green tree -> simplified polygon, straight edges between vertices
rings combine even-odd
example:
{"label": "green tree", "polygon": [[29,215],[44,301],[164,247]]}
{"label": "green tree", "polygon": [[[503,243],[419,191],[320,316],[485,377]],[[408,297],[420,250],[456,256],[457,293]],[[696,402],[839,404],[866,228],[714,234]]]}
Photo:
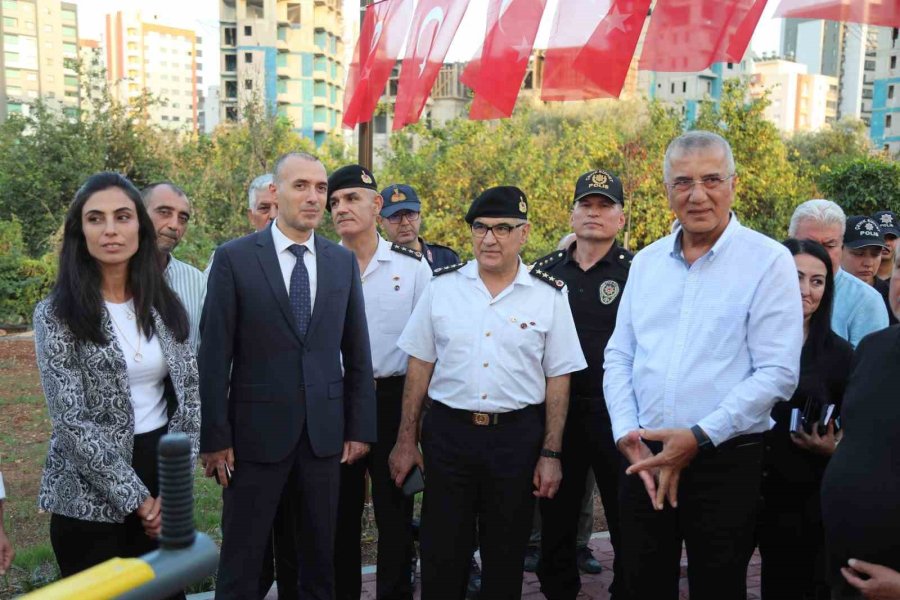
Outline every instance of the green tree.
{"label": "green tree", "polygon": [[788,149],[777,129],[763,114],[770,102],[767,97],[748,99],[747,83],[737,79],[725,80],[722,96],[719,103],[705,102],[693,127],[720,133],[732,146],[739,183],[733,210],[744,225],[778,239],[786,237],[788,222],[794,208],[799,202],[808,198],[812,191],[809,180],[799,176],[796,165],[788,160]]}
{"label": "green tree", "polygon": [[815,174],[827,169],[833,164],[846,162],[853,159],[867,156],[873,152],[866,124],[860,120],[845,118],[828,127],[812,132],[800,132],[788,139],[787,143],[792,161],[801,164],[803,169]]}
{"label": "green tree", "polygon": [[868,156],[855,158],[843,163],[836,164],[820,175],[819,186],[824,196],[837,202],[848,215],[869,215],[880,210],[891,210],[900,213],[900,164],[884,158]]}

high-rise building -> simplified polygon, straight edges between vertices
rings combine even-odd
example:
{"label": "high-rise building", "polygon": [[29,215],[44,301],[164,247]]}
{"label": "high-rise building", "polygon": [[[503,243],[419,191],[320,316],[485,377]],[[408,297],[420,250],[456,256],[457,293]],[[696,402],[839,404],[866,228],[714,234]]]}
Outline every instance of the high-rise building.
{"label": "high-rise building", "polygon": [[895,156],[900,150],[900,65],[900,42],[897,28],[881,28],[878,34],[875,75],[873,89],[872,110],[870,124],[870,137],[874,145],[885,150]]}
{"label": "high-rise building", "polygon": [[753,58],[749,51],[741,63],[715,63],[700,73],[684,73],[641,71],[638,77],[648,91],[648,97],[667,103],[680,105],[685,121],[692,124],[698,116],[701,103],[705,101],[716,102],[721,99],[724,80],[749,74],[752,70]]}
{"label": "high-rise building", "polygon": [[105,40],[107,75],[114,94],[120,102],[130,102],[146,91],[162,99],[163,103],[150,106],[149,115],[151,121],[166,128],[196,131],[200,128],[199,113],[199,87],[202,83],[201,65],[198,59],[202,56],[200,49],[201,40],[192,30],[177,28],[143,20],[140,12],[118,12],[106,15]]}
{"label": "high-rise building", "polygon": [[838,118],[858,118],[868,123],[871,112],[871,104],[875,71],[875,56],[879,28],[859,24],[807,19],[785,19],[782,35],[782,56],[806,65],[809,73],[838,77],[839,83]]}
{"label": "high-rise building", "polygon": [[296,131],[320,145],[330,136],[340,136],[342,116],[344,77],[344,58],[342,0],[220,0],[220,51],[221,57],[220,118],[222,122],[235,122],[241,119],[244,110],[251,105],[288,118]]}
{"label": "high-rise building", "polygon": [[220,104],[219,85],[213,85],[208,88],[205,98],[205,119],[203,123],[203,132],[209,134],[213,132],[220,122],[219,108]]}
{"label": "high-rise building", "polygon": [[71,115],[77,111],[79,100],[79,83],[76,71],[66,64],[66,59],[77,59],[78,24],[75,4],[56,0],[2,0],[0,7],[0,121],[5,120],[9,114],[26,113],[30,104],[40,99],[50,106]]}
{"label": "high-rise building", "polygon": [[838,81],[836,77],[809,73],[806,65],[793,61],[776,58],[766,58],[755,61],[750,79],[750,93],[753,98],[768,94],[769,105],[765,110],[765,118],[775,124],[778,129],[786,133],[817,130],[835,121],[837,115],[838,97]]}

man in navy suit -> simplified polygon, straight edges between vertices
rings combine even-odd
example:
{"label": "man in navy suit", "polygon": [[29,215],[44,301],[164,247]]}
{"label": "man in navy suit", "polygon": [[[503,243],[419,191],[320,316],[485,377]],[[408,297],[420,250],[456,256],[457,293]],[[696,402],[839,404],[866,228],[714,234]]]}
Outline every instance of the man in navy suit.
{"label": "man in navy suit", "polygon": [[285,496],[294,510],[299,572],[299,598],[331,600],[334,593],[333,555],[340,463],[352,463],[366,454],[376,435],[374,382],[359,268],[352,252],[314,234],[325,208],[327,185],[326,169],[313,155],[292,152],[278,159],[273,173],[280,214],[271,227],[220,246],[210,276],[201,327],[203,343],[199,355],[202,410],[201,457],[208,476],[216,476],[223,487],[222,544],[215,598],[244,600],[257,597],[263,555],[279,501]]}

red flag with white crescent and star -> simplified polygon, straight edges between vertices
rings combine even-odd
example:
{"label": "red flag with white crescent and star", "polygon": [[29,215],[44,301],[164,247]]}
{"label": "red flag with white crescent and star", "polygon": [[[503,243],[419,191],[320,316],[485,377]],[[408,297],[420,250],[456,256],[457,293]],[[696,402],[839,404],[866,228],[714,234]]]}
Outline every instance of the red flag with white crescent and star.
{"label": "red flag with white crescent and star", "polygon": [[651,0],[560,0],[544,59],[541,99],[547,101],[580,100],[616,97],[620,94]]}
{"label": "red flag with white crescent and star", "polygon": [[348,128],[352,128],[359,123],[369,122],[399,54],[408,29],[412,12],[412,0],[383,0],[367,6],[354,55],[354,59],[350,66],[344,98],[343,125]]}
{"label": "red flag with white crescent and star", "polygon": [[775,16],[789,18],[802,18],[831,20],[865,24],[888,27],[900,27],[900,1],[896,0],[783,0],[776,11]]}
{"label": "red flag with white crescent and star", "polygon": [[545,0],[491,0],[489,5],[487,33],[479,57],[469,62],[461,77],[461,81],[475,91],[475,98],[470,109],[469,119],[479,120],[508,117],[512,114],[527,67],[545,5]]}
{"label": "red flag with white crescent and star", "polygon": [[700,72],[717,62],[740,62],[749,44],[753,32],[768,0],[657,0],[652,13],[639,66],[641,70],[669,72]]}
{"label": "red flag with white crescent and star", "polygon": [[469,0],[420,0],[415,10],[412,26],[406,42],[406,52],[402,62],[397,96],[395,101],[393,127],[394,131],[418,121],[463,16],[469,4]]}

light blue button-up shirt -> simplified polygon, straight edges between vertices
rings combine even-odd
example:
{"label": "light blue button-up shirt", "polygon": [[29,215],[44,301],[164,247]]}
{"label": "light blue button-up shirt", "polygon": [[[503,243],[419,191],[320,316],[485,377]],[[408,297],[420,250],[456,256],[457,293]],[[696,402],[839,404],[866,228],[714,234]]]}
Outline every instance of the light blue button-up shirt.
{"label": "light blue button-up shirt", "polygon": [[839,269],[835,276],[835,288],[832,315],[832,328],[835,333],[848,341],[855,347],[868,334],[888,327],[889,323],[886,306],[882,297],[875,288],[843,270]]}
{"label": "light blue button-up shirt", "polygon": [[733,213],[729,224],[713,248],[689,266],[682,254],[680,228],[635,255],[617,316],[615,330],[605,352],[604,390],[615,440],[638,428],[687,428],[699,423],[715,445],[741,434],[763,432],[769,428],[769,414],[775,402],[789,399],[797,386],[803,337],[801,300],[796,266],[788,250],[773,240],[740,225]]}

